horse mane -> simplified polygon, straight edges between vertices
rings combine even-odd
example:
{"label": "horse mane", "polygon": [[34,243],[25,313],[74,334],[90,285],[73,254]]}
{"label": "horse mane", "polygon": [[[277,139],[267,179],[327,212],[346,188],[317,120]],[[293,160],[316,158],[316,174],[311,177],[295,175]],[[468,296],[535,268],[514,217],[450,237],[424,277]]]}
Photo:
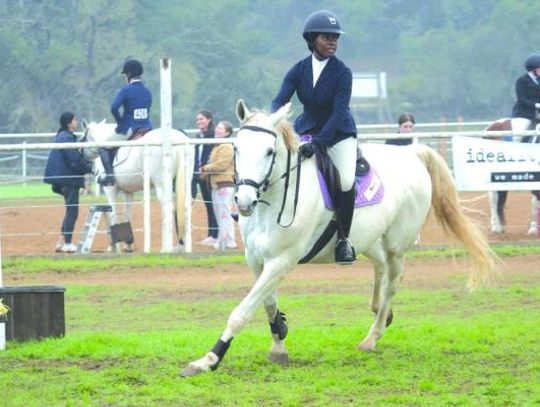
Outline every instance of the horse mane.
{"label": "horse mane", "polygon": [[[282,119],[275,125],[275,129],[282,137],[284,141],[286,147],[288,151],[294,153],[298,151],[299,142],[299,138],[294,129],[293,125],[286,119]],[[252,114],[244,119],[241,125],[247,124],[249,121],[259,114],[263,114],[268,115],[268,112],[258,109],[252,109],[251,112]]]}

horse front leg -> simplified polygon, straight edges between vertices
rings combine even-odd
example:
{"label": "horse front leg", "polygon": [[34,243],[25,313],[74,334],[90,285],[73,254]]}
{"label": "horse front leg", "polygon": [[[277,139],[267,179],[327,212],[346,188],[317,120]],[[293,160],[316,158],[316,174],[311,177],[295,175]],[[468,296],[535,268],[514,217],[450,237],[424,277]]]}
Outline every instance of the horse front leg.
{"label": "horse front leg", "polygon": [[233,311],[229,317],[225,330],[211,350],[203,357],[190,363],[181,371],[180,375],[184,377],[194,376],[217,368],[225,355],[234,336],[241,331],[252,317],[258,307],[275,292],[277,286],[285,274],[291,270],[295,265],[284,265],[282,261],[275,259],[264,265],[263,271],[248,294],[244,299]]}
{"label": "horse front leg", "polygon": [[285,345],[285,341],[288,331],[285,314],[278,309],[277,304],[277,291],[273,291],[264,302],[264,307],[267,314],[273,342],[270,352],[268,354],[268,360],[274,363],[283,365],[288,364],[289,360],[288,355],[288,351]]}
{"label": "horse front leg", "polygon": [[491,233],[496,234],[500,234],[504,233],[504,228],[505,224],[504,219],[504,205],[506,201],[507,191],[489,191],[488,195],[490,206],[490,229]]}
{"label": "horse front leg", "polygon": [[[124,208],[126,220],[132,227],[131,223],[133,216],[133,208],[134,194],[131,192],[125,192],[125,197]],[[124,251],[130,253],[134,251],[133,248],[133,243],[131,243],[123,242],[125,243],[123,252]]]}
{"label": "horse front leg", "polygon": [[540,219],[540,191],[532,191],[531,204],[531,217],[529,225],[528,234],[530,236],[538,236],[538,222]]}
{"label": "horse front leg", "polygon": [[[107,213],[107,216],[109,227],[117,223],[118,219],[118,215],[116,203],[117,189],[115,184],[111,186],[104,186],[103,190],[106,196],[108,204],[111,208],[111,212]],[[110,252],[120,252],[118,244],[113,244],[111,239],[108,250]]]}

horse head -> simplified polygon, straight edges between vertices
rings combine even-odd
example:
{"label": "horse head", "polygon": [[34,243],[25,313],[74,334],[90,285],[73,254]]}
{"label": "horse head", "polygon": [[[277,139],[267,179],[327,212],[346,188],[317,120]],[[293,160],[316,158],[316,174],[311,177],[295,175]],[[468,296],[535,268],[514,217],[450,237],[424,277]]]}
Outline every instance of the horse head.
{"label": "horse head", "polygon": [[271,182],[279,148],[295,148],[295,142],[291,138],[292,130],[287,132],[288,128],[292,128],[285,120],[288,116],[291,104],[287,104],[274,113],[269,113],[257,110],[250,111],[242,100],[238,100],[236,107],[236,114],[241,124],[235,140],[235,156],[236,182],[237,190],[235,198],[240,213],[244,216],[250,216],[258,202],[261,194],[266,191]]}
{"label": "horse head", "polygon": [[[105,119],[100,122],[91,122],[89,123],[85,120],[82,121],[82,125],[84,133],[81,141],[96,142],[101,142],[109,140],[115,133],[115,125],[112,123],[107,123]],[[97,147],[89,147],[83,149],[83,153],[86,159],[90,161],[94,160],[98,156]]]}

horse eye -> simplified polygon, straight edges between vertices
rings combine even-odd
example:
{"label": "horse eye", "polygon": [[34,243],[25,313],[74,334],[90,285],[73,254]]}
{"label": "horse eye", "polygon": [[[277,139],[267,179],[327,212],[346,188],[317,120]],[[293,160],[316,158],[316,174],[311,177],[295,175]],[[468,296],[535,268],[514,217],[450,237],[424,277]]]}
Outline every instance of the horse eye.
{"label": "horse eye", "polygon": [[267,154],[265,155],[270,156],[274,153],[273,149],[269,148],[267,151]]}

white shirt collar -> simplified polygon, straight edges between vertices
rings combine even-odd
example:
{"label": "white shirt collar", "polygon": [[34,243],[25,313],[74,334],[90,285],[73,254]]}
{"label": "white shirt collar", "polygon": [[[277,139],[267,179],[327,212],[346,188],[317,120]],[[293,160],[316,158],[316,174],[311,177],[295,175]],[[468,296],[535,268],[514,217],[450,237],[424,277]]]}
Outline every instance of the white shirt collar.
{"label": "white shirt collar", "polygon": [[540,78],[537,77],[534,73],[530,72],[528,72],[528,74],[531,78],[533,81],[534,82],[538,85],[540,84]]}
{"label": "white shirt collar", "polygon": [[314,88],[323,70],[327,64],[329,59],[329,58],[326,59],[321,61],[319,60],[312,53],[312,60],[311,58],[312,63],[313,77],[313,86]]}

